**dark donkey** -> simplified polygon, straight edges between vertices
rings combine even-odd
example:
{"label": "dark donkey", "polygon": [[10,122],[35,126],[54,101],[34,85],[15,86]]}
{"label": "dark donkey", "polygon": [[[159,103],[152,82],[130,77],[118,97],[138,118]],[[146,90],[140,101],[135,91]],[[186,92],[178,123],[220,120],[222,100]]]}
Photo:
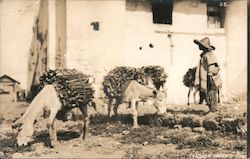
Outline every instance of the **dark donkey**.
{"label": "dark donkey", "polygon": [[[185,75],[184,74],[183,80],[183,84],[187,87],[189,88],[188,95],[188,103],[186,104],[190,105],[190,99],[189,101],[191,91],[194,89],[193,97],[194,99],[194,104],[198,104],[196,102],[196,94],[199,90],[199,88],[194,85],[195,79],[196,67],[192,67],[194,68],[189,68]],[[218,103],[220,103],[220,91],[218,88]],[[202,104],[202,101],[200,101],[199,104]]]}

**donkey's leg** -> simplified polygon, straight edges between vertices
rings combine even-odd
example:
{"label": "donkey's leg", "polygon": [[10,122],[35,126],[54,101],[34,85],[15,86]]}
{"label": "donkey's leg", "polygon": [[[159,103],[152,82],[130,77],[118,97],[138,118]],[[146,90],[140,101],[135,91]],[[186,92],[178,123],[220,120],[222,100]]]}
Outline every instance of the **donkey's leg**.
{"label": "donkey's leg", "polygon": [[118,107],[120,103],[120,99],[116,99],[116,102],[114,106],[114,113],[117,118],[118,112]]}
{"label": "donkey's leg", "polygon": [[192,87],[189,87],[188,98],[188,105],[190,105],[189,98],[190,98],[190,94]]}
{"label": "donkey's leg", "polygon": [[218,89],[218,103],[220,103],[220,89]]}
{"label": "donkey's leg", "polygon": [[138,112],[136,106],[137,108],[137,104],[136,100],[132,99],[131,101],[131,105],[133,118],[133,128],[137,128],[138,126],[138,118],[137,120],[138,116]]}
{"label": "donkey's leg", "polygon": [[49,135],[51,143],[51,145],[49,146],[54,147],[55,143],[57,140],[56,128],[55,123],[54,125],[56,115],[60,109],[60,105],[58,106],[53,105],[51,108],[50,113],[49,119],[48,120],[47,127],[49,130]]}
{"label": "donkey's leg", "polygon": [[203,104],[204,99],[206,103],[207,101],[207,93],[205,92],[201,92],[203,91],[198,90],[199,92],[200,100],[199,104]]}
{"label": "donkey's leg", "polygon": [[112,103],[113,99],[111,98],[109,98],[108,103],[108,117],[111,118],[111,111]]}
{"label": "donkey's leg", "polygon": [[194,99],[194,104],[196,105],[197,104],[196,99],[196,95],[198,91],[199,90],[195,88],[193,95]]}
{"label": "donkey's leg", "polygon": [[80,104],[82,105],[79,107],[84,117],[83,123],[83,127],[82,132],[80,136],[80,138],[84,139],[82,140],[86,139],[87,135],[88,137],[88,126],[90,122],[89,119],[88,114],[87,105]]}
{"label": "donkey's leg", "polygon": [[136,109],[138,113],[138,109],[139,103],[140,102],[136,101]]}

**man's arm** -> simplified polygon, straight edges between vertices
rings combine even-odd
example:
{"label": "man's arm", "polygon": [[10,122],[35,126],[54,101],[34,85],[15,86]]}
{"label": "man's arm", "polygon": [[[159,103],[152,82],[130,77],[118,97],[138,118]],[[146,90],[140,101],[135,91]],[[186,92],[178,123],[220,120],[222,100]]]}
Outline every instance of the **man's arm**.
{"label": "man's arm", "polygon": [[208,76],[213,76],[217,75],[220,69],[219,65],[216,63],[208,65]]}
{"label": "man's arm", "polygon": [[215,56],[212,52],[209,52],[206,57],[207,62],[208,66],[208,74],[209,76],[213,76],[217,75],[220,70],[220,69],[217,58]]}

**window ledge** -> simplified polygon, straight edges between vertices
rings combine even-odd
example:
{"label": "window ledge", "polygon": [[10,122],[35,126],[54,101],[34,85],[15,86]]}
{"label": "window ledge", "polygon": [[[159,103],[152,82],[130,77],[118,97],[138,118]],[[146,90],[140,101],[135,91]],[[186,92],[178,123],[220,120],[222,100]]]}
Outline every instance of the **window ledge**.
{"label": "window ledge", "polygon": [[196,35],[204,35],[211,36],[209,35],[220,36],[225,36],[225,29],[223,28],[218,28],[214,29],[210,28],[205,28],[201,30],[202,29],[196,30],[189,30],[177,29],[173,27],[170,25],[166,25],[162,26],[158,25],[159,26],[155,27],[154,31],[155,33],[170,34],[179,34]]}

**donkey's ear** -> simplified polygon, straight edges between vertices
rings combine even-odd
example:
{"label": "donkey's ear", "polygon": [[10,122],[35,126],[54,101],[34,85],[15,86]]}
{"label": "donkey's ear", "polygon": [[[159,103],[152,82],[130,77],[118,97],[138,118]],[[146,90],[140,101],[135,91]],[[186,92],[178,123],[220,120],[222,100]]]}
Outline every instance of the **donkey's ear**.
{"label": "donkey's ear", "polygon": [[159,90],[162,92],[163,91],[163,87],[161,86]]}
{"label": "donkey's ear", "polygon": [[92,83],[91,84],[95,83],[95,78],[93,76],[89,76],[88,83]]}

